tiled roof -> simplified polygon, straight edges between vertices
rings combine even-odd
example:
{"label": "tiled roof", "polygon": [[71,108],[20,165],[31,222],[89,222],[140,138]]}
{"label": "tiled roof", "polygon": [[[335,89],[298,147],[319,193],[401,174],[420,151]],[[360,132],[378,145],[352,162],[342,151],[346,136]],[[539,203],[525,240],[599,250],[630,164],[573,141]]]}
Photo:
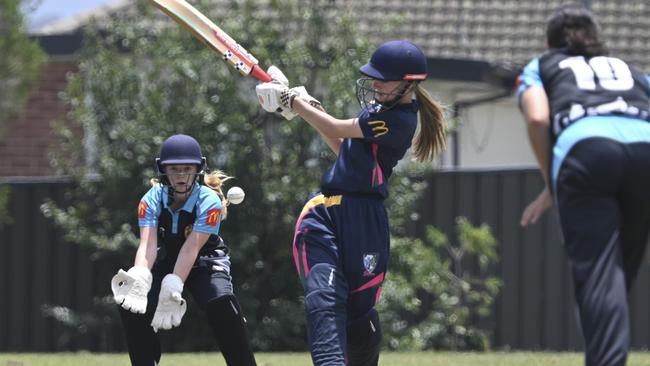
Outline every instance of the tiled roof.
{"label": "tiled roof", "polygon": [[[407,38],[421,46],[430,57],[464,59],[523,64],[545,50],[545,21],[559,5],[568,2],[555,0],[412,0],[408,1],[378,0],[362,0],[351,2],[359,14],[363,14],[362,29],[372,35],[377,19],[386,19],[388,14],[399,14],[404,19],[394,33],[395,38]],[[591,2],[591,8],[600,22],[604,39],[612,54],[650,72],[650,0],[603,0]]]}
{"label": "tiled roof", "polygon": [[[380,43],[379,31],[386,23],[395,22],[396,26],[391,34],[391,38],[407,38],[421,46],[429,57],[437,58],[465,59],[498,63],[508,63],[523,64],[545,50],[545,22],[555,8],[568,1],[549,0],[335,0],[324,2],[346,8],[358,17],[360,31],[376,43]],[[601,24],[604,38],[612,54],[650,72],[650,0],[594,0],[588,1]],[[70,31],[84,24],[91,13],[78,17],[76,23],[72,20],[42,28],[51,33]],[[97,15],[105,14],[108,9],[130,6],[131,1],[113,0],[118,6],[103,7],[97,11]],[[260,0],[259,5],[261,13],[270,4],[268,0]],[[211,0],[216,4],[220,3],[225,9],[232,0]],[[298,0],[311,5],[319,1]]]}

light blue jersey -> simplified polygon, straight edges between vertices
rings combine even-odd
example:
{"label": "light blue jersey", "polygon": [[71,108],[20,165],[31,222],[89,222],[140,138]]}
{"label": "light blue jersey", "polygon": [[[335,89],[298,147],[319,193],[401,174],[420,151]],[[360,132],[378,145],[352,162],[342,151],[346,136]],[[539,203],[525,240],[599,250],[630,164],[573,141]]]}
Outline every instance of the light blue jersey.
{"label": "light blue jersey", "polygon": [[196,216],[192,230],[208,234],[218,235],[221,222],[221,217],[222,203],[218,195],[214,190],[194,182],[194,186],[190,195],[183,206],[178,211],[172,211],[168,205],[169,194],[168,193],[169,187],[161,184],[157,184],[146,193],[141,200],[138,209],[138,218],[140,227],[158,227],[158,220],[162,210],[167,210],[172,217],[172,233],[178,233],[179,227],[179,219],[181,211],[192,213],[196,206]]}

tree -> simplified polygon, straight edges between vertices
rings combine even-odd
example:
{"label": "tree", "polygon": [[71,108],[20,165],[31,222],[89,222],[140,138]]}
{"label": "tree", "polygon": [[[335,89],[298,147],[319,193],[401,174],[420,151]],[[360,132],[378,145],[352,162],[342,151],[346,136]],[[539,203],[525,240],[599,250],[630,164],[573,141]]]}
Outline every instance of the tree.
{"label": "tree", "polygon": [[[2,93],[0,100],[0,138],[10,122],[23,107],[31,85],[38,75],[40,70],[46,59],[45,55],[36,42],[29,39],[25,31],[23,15],[20,11],[20,0],[0,0],[0,89]],[[11,189],[7,186],[1,186],[0,191],[0,226],[11,222],[7,210]]]}
{"label": "tree", "polygon": [[46,60],[46,56],[35,41],[30,40],[26,34],[23,15],[20,10],[20,0],[0,0],[0,90],[4,91],[0,102],[0,133],[6,127],[9,122],[23,107],[32,82],[36,79],[42,66]]}
{"label": "tree", "polygon": [[[210,167],[220,169],[236,177],[233,184],[242,186],[248,196],[242,205],[232,207],[222,227],[222,235],[232,250],[234,285],[249,321],[255,347],[261,350],[293,350],[305,348],[304,319],[300,297],[302,293],[291,257],[292,230],[297,214],[310,190],[317,190],[321,174],[333,157],[309,126],[302,120],[285,121],[281,117],[263,112],[256,102],[253,79],[241,77],[187,32],[142,0],[129,12],[115,15],[102,32],[90,30],[86,36],[79,72],[70,82],[66,97],[75,120],[83,127],[85,135],[82,142],[63,123],[58,127],[62,142],[54,160],[57,171],[75,176],[76,186],[68,193],[74,205],[61,207],[49,201],[43,211],[65,230],[67,239],[90,248],[98,267],[97,296],[106,296],[110,277],[117,269],[131,264],[137,239],[136,205],[154,174],[153,161],[163,140],[174,133],[189,133],[200,142]],[[344,116],[354,100],[354,81],[358,76],[357,69],[369,56],[369,44],[357,36],[353,19],[326,0],[305,3],[293,1],[272,1],[263,12],[251,1],[235,1],[207,14],[260,60],[261,65],[278,64],[294,85],[303,84],[334,115]],[[176,349],[205,349],[213,343],[211,336],[191,335],[177,339]],[[78,319],[87,319],[82,315],[74,317],[59,308],[48,308],[47,312],[79,329]],[[215,9],[206,0],[195,5],[201,9]],[[192,322],[195,316],[189,312],[184,322]],[[95,330],[101,333],[105,327],[97,326]]]}
{"label": "tree", "polygon": [[457,240],[451,240],[443,233],[428,224],[426,238],[395,237],[392,246],[391,274],[385,284],[384,299],[381,303],[386,342],[389,348],[403,350],[447,349],[456,350],[488,350],[490,346],[490,332],[480,321],[488,316],[502,285],[502,281],[491,273],[491,266],[498,262],[497,243],[487,225],[473,226],[466,217],[458,217],[456,221]]}

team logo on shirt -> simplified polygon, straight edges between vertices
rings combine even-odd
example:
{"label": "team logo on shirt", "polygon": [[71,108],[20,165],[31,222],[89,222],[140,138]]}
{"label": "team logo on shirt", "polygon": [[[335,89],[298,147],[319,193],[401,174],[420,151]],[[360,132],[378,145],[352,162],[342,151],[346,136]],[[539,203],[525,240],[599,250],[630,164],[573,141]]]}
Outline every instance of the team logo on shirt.
{"label": "team logo on shirt", "polygon": [[216,226],[219,220],[221,212],[221,209],[211,209],[207,211],[206,225],[211,226]]}
{"label": "team logo on shirt", "polygon": [[141,200],[138,206],[138,218],[141,219],[145,218],[146,213],[148,206],[146,202]]}
{"label": "team logo on shirt", "polygon": [[192,225],[187,225],[184,230],[184,235],[187,240],[187,237],[191,234],[192,230]]}
{"label": "team logo on shirt", "polygon": [[364,253],[363,256],[363,263],[365,270],[363,274],[363,276],[372,276],[376,275],[373,272],[377,266],[379,257],[379,253]]}
{"label": "team logo on shirt", "polygon": [[373,137],[377,138],[386,134],[389,132],[389,128],[386,126],[386,122],[384,121],[378,120],[376,121],[369,121],[368,123],[371,127],[372,125]]}

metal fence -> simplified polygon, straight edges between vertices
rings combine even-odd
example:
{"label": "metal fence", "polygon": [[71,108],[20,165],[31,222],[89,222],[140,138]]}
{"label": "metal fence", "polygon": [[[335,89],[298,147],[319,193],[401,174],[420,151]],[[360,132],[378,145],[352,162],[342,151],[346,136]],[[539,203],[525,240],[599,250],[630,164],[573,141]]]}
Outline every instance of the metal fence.
{"label": "metal fence", "polygon": [[[532,169],[517,170],[437,172],[428,178],[429,183],[419,208],[421,218],[413,229],[422,236],[428,223],[449,234],[453,233],[455,216],[467,216],[474,224],[487,223],[499,242],[500,263],[494,269],[504,284],[491,317],[484,323],[493,330],[492,347],[525,350],[572,350],[581,348],[581,338],[577,331],[570,275],[555,215],[548,215],[534,226],[522,230],[518,223],[520,214],[525,206],[541,189],[542,183],[538,173]],[[95,281],[93,264],[88,253],[78,246],[65,243],[62,235],[41,213],[39,207],[47,197],[60,202],[65,200],[66,182],[33,182],[29,183],[7,183],[11,189],[9,211],[13,222],[0,228],[0,351],[57,351],[74,349],[107,350],[123,348],[119,340],[111,339],[98,340],[81,338],[71,343],[69,339],[61,339],[67,333],[58,323],[42,316],[42,304],[59,304],[83,311],[90,309],[95,288],[108,286]],[[644,264],[630,298],[632,313],[632,343],[634,348],[646,348],[650,342],[650,273]]]}
{"label": "metal fence", "polygon": [[11,194],[9,205],[11,223],[0,228],[0,294],[0,351],[58,351],[64,329],[56,321],[42,317],[42,305],[47,304],[58,304],[84,310],[88,308],[93,295],[93,271],[85,253],[79,247],[65,243],[60,232],[41,214],[39,206],[48,198],[62,202],[65,183],[40,182],[36,183],[10,184]]}
{"label": "metal fence", "polygon": [[[576,324],[576,312],[573,300],[573,286],[559,228],[559,221],[554,211],[546,215],[534,225],[524,228],[519,225],[520,216],[526,205],[536,197],[544,185],[537,169],[518,169],[493,171],[460,171],[438,172],[428,179],[429,184],[419,207],[422,219],[415,229],[418,236],[423,236],[426,224],[431,224],[446,233],[453,233],[455,216],[466,216],[474,224],[486,223],[490,226],[499,243],[500,262],[494,269],[504,284],[488,324],[493,331],[492,345],[496,348],[531,350],[582,350],[582,339]],[[650,342],[650,295],[650,273],[647,265],[643,265],[629,299],[632,312],[632,347],[646,350]]]}

